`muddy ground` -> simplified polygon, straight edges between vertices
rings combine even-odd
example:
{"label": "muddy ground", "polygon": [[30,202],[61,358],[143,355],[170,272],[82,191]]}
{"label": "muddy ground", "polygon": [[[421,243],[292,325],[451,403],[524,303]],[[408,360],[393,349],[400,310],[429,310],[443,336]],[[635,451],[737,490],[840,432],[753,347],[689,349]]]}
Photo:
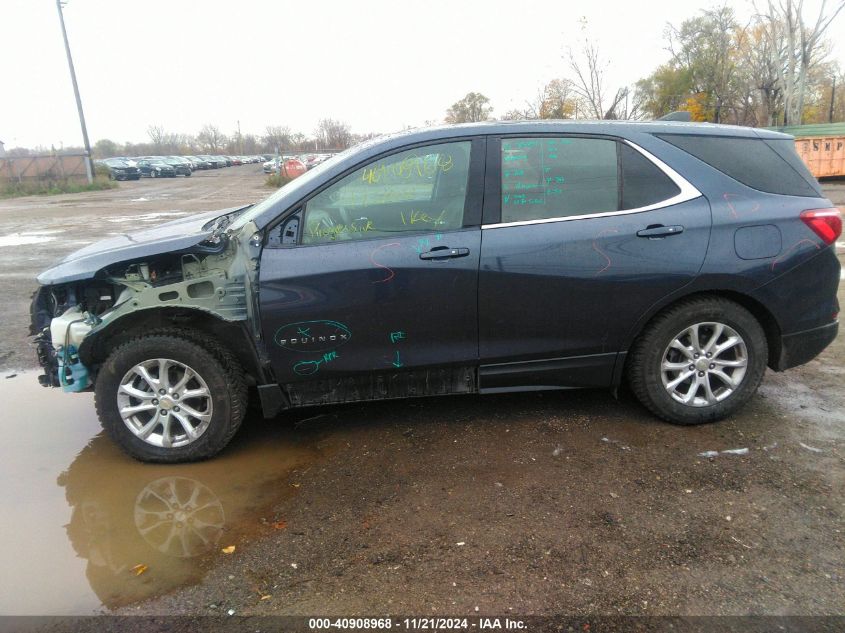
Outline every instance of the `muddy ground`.
{"label": "muddy ground", "polygon": [[[0,395],[8,410],[26,414],[3,416],[3,433],[18,440],[0,448],[0,520],[1,614],[114,612],[128,614],[582,614],[843,614],[845,588],[845,337],[805,367],[782,374],[768,373],[757,397],[739,415],[715,425],[679,429],[657,421],[623,392],[618,400],[599,390],[449,398],[309,409],[266,422],[253,413],[228,451],[210,463],[179,466],[148,466],[125,459],[99,431],[89,394],[67,395],[35,386],[35,373],[11,372],[34,364],[25,337],[27,302],[34,274],[54,259],[95,238],[176,214],[252,202],[266,194],[258,167],[245,166],[183,179],[122,184],[118,191],[0,201],[1,358],[9,379],[0,381]],[[826,186],[834,202],[845,206],[845,184]],[[747,453],[701,457],[701,452],[747,449]]]}

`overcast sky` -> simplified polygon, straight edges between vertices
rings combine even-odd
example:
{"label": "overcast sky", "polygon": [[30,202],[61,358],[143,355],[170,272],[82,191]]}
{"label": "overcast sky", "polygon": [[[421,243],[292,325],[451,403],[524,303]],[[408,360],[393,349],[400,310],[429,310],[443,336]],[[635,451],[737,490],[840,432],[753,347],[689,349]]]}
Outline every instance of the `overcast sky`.
{"label": "overcast sky", "polygon": [[[663,34],[667,21],[675,24],[716,3],[672,0],[596,0],[591,2],[511,0],[389,0],[342,1],[214,0],[69,0],[64,12],[92,144],[103,137],[120,142],[149,140],[146,131],[153,124],[173,132],[196,133],[203,124],[211,122],[230,134],[240,121],[241,131],[261,134],[268,124],[286,125],[310,135],[320,117],[330,117],[349,122],[354,132],[387,132],[443,118],[446,108],[471,90],[490,96],[495,115],[525,104],[545,82],[564,73],[566,46],[577,45],[583,17],[609,63],[608,87],[634,83],[667,59]],[[81,138],[54,0],[0,0],[0,138],[7,146],[81,145]],[[830,31],[835,57],[845,67],[845,16],[840,16]],[[732,5],[746,20],[753,10],[749,0],[735,0]]]}

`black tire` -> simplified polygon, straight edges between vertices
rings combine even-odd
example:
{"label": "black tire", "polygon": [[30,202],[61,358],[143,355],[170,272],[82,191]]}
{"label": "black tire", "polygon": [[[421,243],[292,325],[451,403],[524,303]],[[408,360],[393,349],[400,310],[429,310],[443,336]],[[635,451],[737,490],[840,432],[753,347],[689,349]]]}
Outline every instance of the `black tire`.
{"label": "black tire", "polygon": [[[718,421],[737,411],[754,395],[763,377],[768,361],[768,348],[765,333],[757,319],[747,310],[733,301],[718,297],[700,297],[681,302],[667,309],[652,320],[634,344],[629,355],[627,375],[632,390],[642,404],[657,416],[669,422],[682,425],[694,425]],[[696,324],[709,322],[722,324],[734,330],[745,344],[747,365],[738,385],[720,401],[699,406],[679,402],[669,392],[663,381],[662,364],[672,342],[686,329]],[[701,362],[681,356],[680,363]],[[718,378],[713,384],[728,386]],[[692,388],[694,376],[685,383]],[[703,373],[711,380],[705,366]],[[682,370],[673,376],[681,377]],[[693,374],[703,375],[696,369]],[[691,364],[688,369],[696,366]],[[701,399],[706,400],[706,394]]]}
{"label": "black tire", "polygon": [[[143,462],[171,463],[196,461],[210,458],[223,449],[231,440],[243,420],[248,402],[248,396],[243,370],[234,355],[215,340],[198,332],[174,329],[157,331],[125,340],[115,348],[100,368],[95,388],[95,405],[101,424],[115,442],[130,456]],[[138,437],[128,427],[119,413],[117,397],[118,390],[125,375],[135,366],[145,361],[160,358],[169,359],[186,365],[202,377],[209,390],[213,407],[210,422],[202,434],[188,444],[176,447],[156,446]]]}

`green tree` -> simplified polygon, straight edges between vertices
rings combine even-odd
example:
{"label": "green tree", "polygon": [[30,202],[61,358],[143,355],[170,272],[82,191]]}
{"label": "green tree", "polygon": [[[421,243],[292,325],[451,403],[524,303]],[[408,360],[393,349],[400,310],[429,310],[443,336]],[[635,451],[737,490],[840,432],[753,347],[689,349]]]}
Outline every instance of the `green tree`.
{"label": "green tree", "polygon": [[540,96],[538,112],[538,118],[545,119],[566,119],[573,118],[575,114],[577,103],[577,98],[570,81],[564,79],[554,79],[545,86]]}
{"label": "green tree", "polygon": [[466,96],[449,107],[446,114],[446,122],[451,123],[460,123],[486,121],[492,113],[493,108],[489,106],[489,98],[480,93],[470,92]]}
{"label": "green tree", "polygon": [[94,145],[92,149],[93,156],[96,158],[107,158],[116,156],[120,154],[120,146],[115,142],[109,139],[99,139]]}
{"label": "green tree", "polygon": [[673,111],[682,109],[683,105],[693,93],[689,72],[670,63],[659,66],[652,74],[636,83],[634,100],[643,114],[649,118],[657,119]]}
{"label": "green tree", "polygon": [[744,92],[743,77],[740,67],[741,62],[739,51],[745,32],[737,23],[733,9],[726,5],[719,8],[702,11],[701,15],[685,20],[678,29],[669,28],[669,43],[673,56],[673,67],[687,74],[690,84],[690,91],[694,94],[706,94],[706,118],[717,123],[726,121],[739,122],[736,109]]}

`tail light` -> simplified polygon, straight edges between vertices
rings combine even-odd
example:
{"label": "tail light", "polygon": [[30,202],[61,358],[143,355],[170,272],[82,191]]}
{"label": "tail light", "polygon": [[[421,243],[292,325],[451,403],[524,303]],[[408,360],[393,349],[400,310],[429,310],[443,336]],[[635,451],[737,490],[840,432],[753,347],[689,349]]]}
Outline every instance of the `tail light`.
{"label": "tail light", "polygon": [[816,209],[803,211],[800,215],[801,220],[828,245],[832,244],[842,233],[842,219],[841,214],[838,208],[829,208],[827,209]]}

